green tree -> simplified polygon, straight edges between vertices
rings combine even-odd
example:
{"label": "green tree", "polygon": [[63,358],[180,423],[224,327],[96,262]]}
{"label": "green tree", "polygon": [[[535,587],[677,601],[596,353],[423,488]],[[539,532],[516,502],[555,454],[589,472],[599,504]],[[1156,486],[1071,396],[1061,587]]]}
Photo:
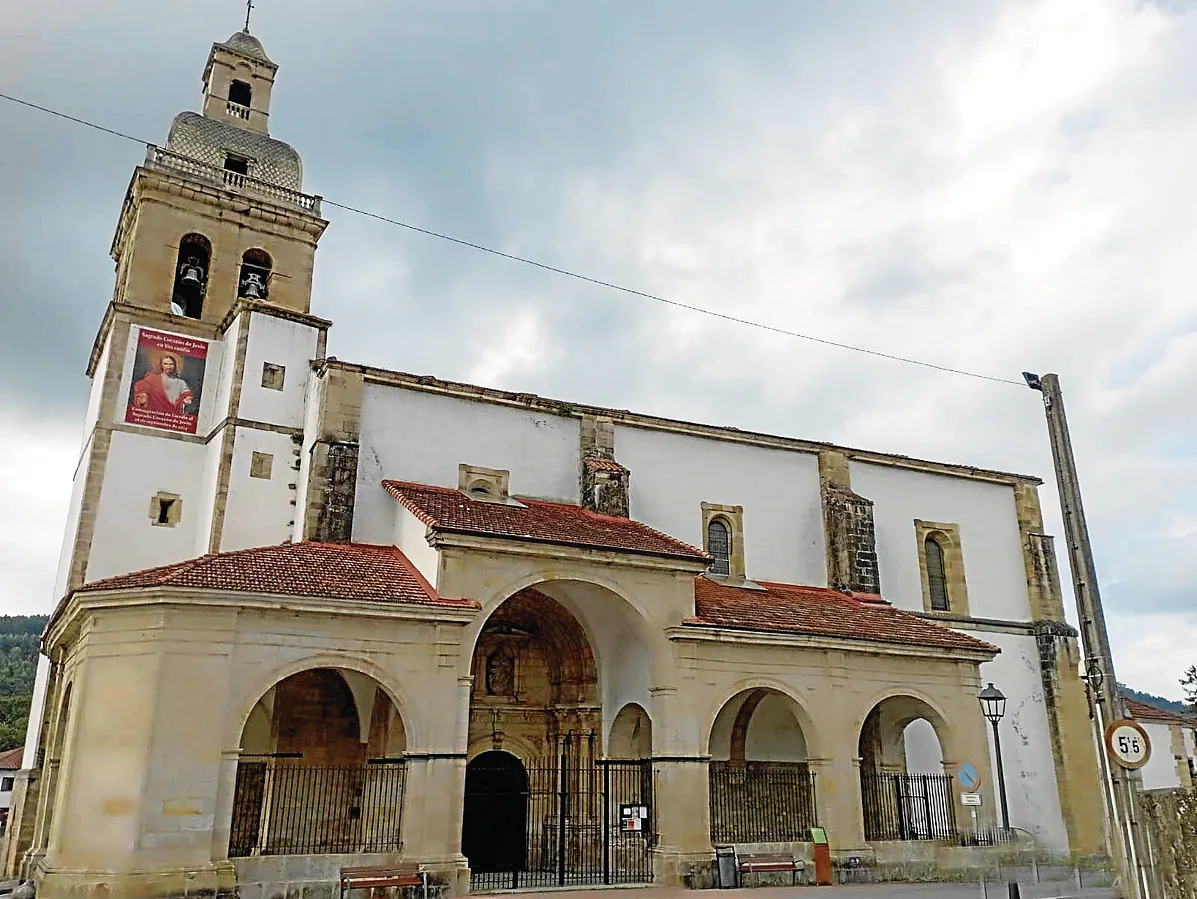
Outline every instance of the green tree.
{"label": "green tree", "polygon": [[1197,712],[1197,665],[1191,665],[1185,673],[1180,682],[1185,695],[1185,699],[1193,711]]}
{"label": "green tree", "polygon": [[0,752],[23,745],[33,689],[40,643],[40,635],[47,622],[46,616],[0,616]]}

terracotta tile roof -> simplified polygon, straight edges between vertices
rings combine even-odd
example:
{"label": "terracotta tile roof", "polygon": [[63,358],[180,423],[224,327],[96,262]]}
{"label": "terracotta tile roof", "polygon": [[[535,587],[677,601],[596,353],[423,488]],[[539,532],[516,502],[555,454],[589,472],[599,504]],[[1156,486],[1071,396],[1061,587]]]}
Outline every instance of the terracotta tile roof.
{"label": "terracotta tile roof", "polygon": [[0,770],[20,770],[22,766],[23,756],[23,747],[18,747],[0,754]]}
{"label": "terracotta tile roof", "polygon": [[387,480],[382,483],[386,490],[429,527],[439,531],[516,539],[677,558],[695,561],[706,561],[710,558],[702,551],[633,520],[593,512],[580,506],[522,497],[514,498],[523,506],[509,505],[472,500],[455,489]]}
{"label": "terracotta tile roof", "polygon": [[1192,727],[1197,725],[1197,720],[1135,700],[1126,697],[1125,704],[1130,717],[1141,720],[1153,720],[1162,722],[1183,724]]}
{"label": "terracotta tile roof", "polygon": [[584,458],[584,464],[587,468],[598,471],[621,472],[628,472],[628,469],[615,460],[602,457],[592,457]]}
{"label": "terracotta tile roof", "polygon": [[163,586],[325,598],[477,608],[474,600],[442,598],[397,547],[365,544],[345,544],[301,542],[206,555],[175,564],[125,574],[85,584],[77,592]]}
{"label": "terracotta tile roof", "polygon": [[863,594],[849,596],[829,588],[762,582],[759,590],[723,585],[701,575],[695,585],[696,617],[686,620],[691,625],[803,634],[950,649],[998,652],[996,647],[970,636],[892,607],[878,596]]}

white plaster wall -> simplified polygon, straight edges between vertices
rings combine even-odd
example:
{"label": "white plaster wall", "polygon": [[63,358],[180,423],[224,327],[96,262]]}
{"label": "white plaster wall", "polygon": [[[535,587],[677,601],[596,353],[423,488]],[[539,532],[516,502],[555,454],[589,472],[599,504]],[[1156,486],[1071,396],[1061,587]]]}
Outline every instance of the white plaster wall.
{"label": "white plaster wall", "polygon": [[[7,809],[11,808],[12,800],[12,789],[0,790],[0,809]],[[6,770],[0,770],[0,780],[7,778],[15,778],[16,770]]]}
{"label": "white plaster wall", "polygon": [[944,774],[942,747],[932,725],[925,719],[918,719],[908,724],[903,733],[907,774]]}
{"label": "white plaster wall", "polygon": [[[1033,832],[1047,848],[1064,852],[1068,850],[1067,834],[1061,811],[1036,641],[1033,635],[986,631],[972,632],[972,636],[998,646],[1002,651],[993,661],[980,665],[982,684],[993,682],[1007,697],[1006,713],[999,725],[1011,825]],[[997,795],[997,768],[990,724],[983,722],[990,739],[989,783],[994,787],[993,796]],[[982,772],[986,770],[985,760],[972,760]],[[982,715],[979,702],[976,714]]]}
{"label": "white plaster wall", "polygon": [[403,506],[396,502],[396,525],[394,542],[431,585],[436,586],[439,562],[439,553],[428,544],[427,537],[427,526]]}
{"label": "white plaster wall", "polygon": [[[169,438],[117,431],[113,433],[96,518],[95,531],[85,579],[89,581],[184,560],[194,555],[196,523],[200,516],[205,450],[203,445]],[[181,521],[174,527],[152,525],[150,518],[150,501],[159,492],[176,493],[182,500]]]}
{"label": "white plaster wall", "polygon": [[923,607],[919,554],[914,525],[916,519],[959,525],[970,614],[974,617],[1024,621],[1030,620],[1030,608],[1012,487],[903,469],[854,462],[849,466],[853,491],[873,501],[878,558],[883,596],[899,608],[922,611]]}
{"label": "white plaster wall", "polygon": [[1171,789],[1179,787],[1180,782],[1176,769],[1176,763],[1171,744],[1171,726],[1163,722],[1139,721],[1146,731],[1151,744],[1151,755],[1146,765],[1140,770],[1144,789]]}
{"label": "white plaster wall", "polygon": [[[88,404],[83,425],[81,453],[85,451],[95,424],[99,417],[99,411],[103,388],[111,359],[111,331],[105,340],[95,372],[92,377]],[[118,402],[117,407],[123,412],[124,406]]]}
{"label": "white plaster wall", "polygon": [[752,579],[825,586],[826,570],[817,456],[618,425],[615,434],[615,457],[630,470],[630,513],[633,518],[698,547],[703,546],[701,502],[744,506],[743,526],[746,573]]}
{"label": "white plaster wall", "polygon": [[[296,497],[296,481],[298,473],[293,467],[299,457],[294,454],[298,446],[288,434],[243,427],[238,427],[235,436],[229,485],[220,548],[223,552],[253,547],[278,544],[287,540],[291,533],[297,507],[291,503]],[[271,478],[250,477],[251,459],[254,451],[273,455]]]}
{"label": "white plaster wall", "polygon": [[26,759],[31,763],[36,757],[39,746],[41,725],[45,707],[46,693],[50,671],[50,660],[46,655],[38,653],[34,688],[31,702],[23,753],[23,765]]}
{"label": "white plaster wall", "polygon": [[745,756],[746,760],[769,761],[805,761],[807,757],[807,747],[801,728],[790,707],[790,699],[778,694],[769,694],[759,703],[750,720],[745,742]]}
{"label": "white plaster wall", "polygon": [[311,465],[312,449],[318,436],[320,395],[326,382],[317,377],[315,373],[309,370],[305,385],[304,431],[301,449],[299,477],[297,483],[297,512],[292,531],[292,540],[299,543],[304,537],[304,511],[307,507]]}
{"label": "white plaster wall", "polygon": [[[319,332],[315,328],[292,321],[260,313],[251,315],[239,412],[241,418],[288,427],[299,428],[303,426],[305,390],[311,362],[315,357]],[[263,363],[285,366],[284,385],[281,391],[262,387]]]}
{"label": "white plaster wall", "polygon": [[[221,421],[228,415],[234,374],[236,353],[243,317],[239,316],[232,323],[226,332],[221,342],[222,347],[214,371],[216,376],[212,384],[214,388],[212,400],[213,406],[212,421],[206,426],[205,437],[213,426]],[[205,424],[201,416],[201,425]],[[210,369],[208,375],[214,374]]]}
{"label": "white plaster wall", "polygon": [[94,427],[89,425],[76,467],[60,551],[53,596],[49,598],[51,606],[63,597],[66,591],[74,554],[75,540],[81,512],[83,493],[90,468],[89,459],[95,432]]}
{"label": "white plaster wall", "polygon": [[511,493],[577,503],[579,471],[579,420],[367,383],[363,392],[359,464],[352,539],[360,542],[385,543],[393,539],[396,501],[379,485],[384,478],[451,487],[458,485],[458,464],[463,463],[511,471]]}

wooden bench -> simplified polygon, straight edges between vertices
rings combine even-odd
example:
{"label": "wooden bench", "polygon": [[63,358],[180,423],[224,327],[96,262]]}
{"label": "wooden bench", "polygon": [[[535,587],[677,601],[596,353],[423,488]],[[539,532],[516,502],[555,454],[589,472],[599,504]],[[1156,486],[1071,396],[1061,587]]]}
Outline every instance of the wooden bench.
{"label": "wooden bench", "polygon": [[791,884],[795,886],[798,872],[805,872],[806,864],[804,860],[795,858],[788,854],[775,853],[769,854],[762,853],[758,854],[737,854],[737,866],[741,875],[759,873],[787,871],[791,872]]}
{"label": "wooden bench", "polygon": [[378,887],[422,887],[422,899],[428,899],[428,874],[417,864],[407,863],[385,866],[342,867],[340,871],[339,883],[341,899],[346,899],[351,890]]}

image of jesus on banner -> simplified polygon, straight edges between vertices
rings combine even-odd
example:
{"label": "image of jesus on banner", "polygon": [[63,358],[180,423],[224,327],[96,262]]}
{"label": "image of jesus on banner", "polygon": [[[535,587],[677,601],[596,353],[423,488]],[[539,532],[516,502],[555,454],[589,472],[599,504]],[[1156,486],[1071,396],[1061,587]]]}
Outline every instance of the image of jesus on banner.
{"label": "image of jesus on banner", "polygon": [[131,386],[125,420],[129,423],[192,434],[196,433],[200,401],[208,346],[206,341],[157,331],[142,330],[139,334]]}

